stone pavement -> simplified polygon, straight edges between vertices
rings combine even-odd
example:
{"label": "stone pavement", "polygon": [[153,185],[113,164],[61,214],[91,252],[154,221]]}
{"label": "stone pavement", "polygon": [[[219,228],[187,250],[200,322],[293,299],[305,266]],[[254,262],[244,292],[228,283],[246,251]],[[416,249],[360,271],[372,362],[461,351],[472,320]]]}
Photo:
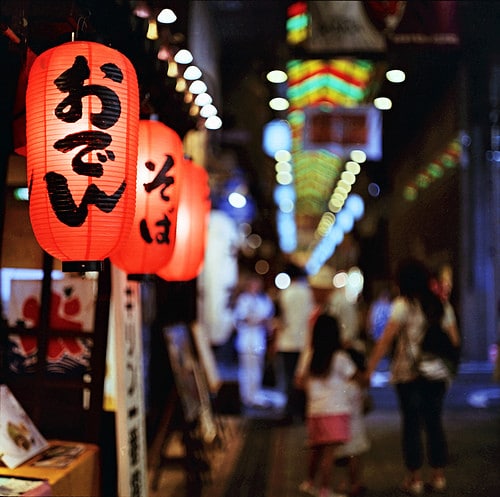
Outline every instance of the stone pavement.
{"label": "stone pavement", "polygon": [[[297,487],[304,477],[308,453],[305,444],[305,428],[303,424],[283,425],[278,410],[264,410],[220,416],[223,435],[219,446],[210,450],[208,457],[212,469],[199,489],[187,488],[185,475],[181,468],[163,469],[157,492],[150,491],[150,497],[302,497]],[[448,394],[445,411],[445,420],[450,452],[450,464],[447,470],[448,486],[447,494],[451,497],[500,497],[500,385],[493,383],[491,369],[464,365]],[[364,459],[364,471],[367,496],[376,497],[404,496],[398,487],[404,473],[400,456],[399,433],[399,417],[392,387],[382,380],[385,374],[381,373],[377,387],[372,387],[376,408],[366,419],[372,446]],[[344,476],[345,468],[335,468],[334,481],[339,482]]]}

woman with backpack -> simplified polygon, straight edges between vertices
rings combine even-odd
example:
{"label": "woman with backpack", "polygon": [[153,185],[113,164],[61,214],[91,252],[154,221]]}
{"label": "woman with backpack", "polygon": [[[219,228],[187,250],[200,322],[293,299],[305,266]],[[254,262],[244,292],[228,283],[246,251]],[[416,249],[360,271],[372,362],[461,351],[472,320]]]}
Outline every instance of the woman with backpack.
{"label": "woman with backpack", "polygon": [[369,380],[381,358],[390,350],[394,342],[394,352],[391,364],[391,383],[395,385],[402,422],[402,439],[403,457],[408,473],[402,484],[401,489],[408,494],[417,496],[423,494],[424,488],[422,469],[424,461],[424,453],[421,429],[425,430],[427,445],[427,458],[431,469],[429,486],[432,491],[443,492],[446,488],[446,480],[444,470],[447,463],[447,444],[442,419],[443,400],[452,376],[443,359],[434,352],[422,350],[424,342],[436,342],[426,339],[427,330],[431,328],[440,332],[444,330],[443,337],[455,347],[459,347],[460,339],[453,311],[445,313],[442,302],[430,288],[430,276],[425,266],[417,260],[412,259],[403,262],[399,268],[397,277],[400,294],[394,299],[389,320],[380,339],[376,344],[368,360],[366,373]]}

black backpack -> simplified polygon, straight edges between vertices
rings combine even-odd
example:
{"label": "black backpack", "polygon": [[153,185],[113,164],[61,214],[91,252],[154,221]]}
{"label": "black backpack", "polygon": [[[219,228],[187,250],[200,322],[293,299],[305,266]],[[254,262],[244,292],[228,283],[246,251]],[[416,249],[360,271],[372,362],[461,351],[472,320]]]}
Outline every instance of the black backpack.
{"label": "black backpack", "polygon": [[428,326],[427,330],[421,345],[421,351],[432,354],[442,359],[453,376],[457,374],[460,360],[461,348],[458,346],[453,345],[447,332],[442,328],[440,324],[436,323]]}

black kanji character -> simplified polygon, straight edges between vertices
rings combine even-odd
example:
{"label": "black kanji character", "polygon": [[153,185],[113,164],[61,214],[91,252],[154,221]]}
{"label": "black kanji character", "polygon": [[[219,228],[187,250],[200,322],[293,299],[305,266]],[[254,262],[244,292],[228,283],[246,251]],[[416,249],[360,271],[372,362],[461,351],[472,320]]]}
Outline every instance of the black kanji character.
{"label": "black kanji character", "polygon": [[83,132],[73,133],[55,142],[54,148],[59,151],[65,153],[79,146],[86,145],[72,160],[72,168],[77,174],[92,177],[101,177],[103,173],[103,168],[102,164],[108,160],[115,161],[115,155],[113,151],[105,149],[105,153],[98,153],[97,156],[99,163],[86,163],[81,158],[94,150],[102,150],[109,146],[112,140],[111,135],[100,131],[81,131]]}
{"label": "black kanji character", "polygon": [[94,183],[88,186],[78,207],[75,203],[68,185],[66,177],[56,172],[50,172],[45,175],[44,180],[46,181],[48,194],[52,208],[57,218],[63,223],[71,227],[77,227],[83,225],[88,215],[88,205],[92,204],[102,211],[108,213],[112,212],[118,202],[121,198],[126,187],[126,183],[124,180],[118,189],[113,194],[109,195],[99,189]]}
{"label": "black kanji character", "polygon": [[[167,188],[173,184],[174,184],[174,177],[166,175],[174,165],[174,161],[172,155],[167,155],[164,163],[161,169],[156,176],[150,183],[144,184],[145,191],[148,193],[161,186],[163,186],[161,190],[161,198],[166,201],[170,201],[170,197],[166,193]],[[145,165],[149,170],[154,171],[156,166],[153,162],[147,161]]]}
{"label": "black kanji character", "polygon": [[[121,113],[121,104],[118,95],[111,89],[105,86],[93,84],[85,86],[84,81],[90,77],[90,71],[87,60],[84,56],[79,55],[75,57],[74,65],[62,73],[59,77],[55,79],[54,83],[60,91],[69,94],[63,101],[58,104],[55,110],[56,117],[64,122],[71,123],[77,122],[82,116],[82,99],[93,94],[101,100],[101,113],[91,113],[90,119],[91,123],[101,129],[107,129],[114,125],[120,117]],[[121,83],[123,76],[121,69],[113,63],[108,63],[101,66],[105,78]]]}

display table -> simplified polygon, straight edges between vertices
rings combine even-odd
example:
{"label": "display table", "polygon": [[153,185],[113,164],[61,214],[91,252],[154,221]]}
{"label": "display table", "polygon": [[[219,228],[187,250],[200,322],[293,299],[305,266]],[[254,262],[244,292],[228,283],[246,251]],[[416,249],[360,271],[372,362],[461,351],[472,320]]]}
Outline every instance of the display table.
{"label": "display table", "polygon": [[23,478],[42,479],[48,480],[53,496],[68,497],[100,497],[100,458],[98,446],[91,444],[85,444],[78,442],[72,442],[56,440],[50,440],[49,444],[51,448],[57,445],[83,446],[83,452],[77,456],[65,467],[34,466],[33,463],[39,459],[39,455],[34,457],[16,468],[12,469],[0,466],[0,476],[10,476]]}

